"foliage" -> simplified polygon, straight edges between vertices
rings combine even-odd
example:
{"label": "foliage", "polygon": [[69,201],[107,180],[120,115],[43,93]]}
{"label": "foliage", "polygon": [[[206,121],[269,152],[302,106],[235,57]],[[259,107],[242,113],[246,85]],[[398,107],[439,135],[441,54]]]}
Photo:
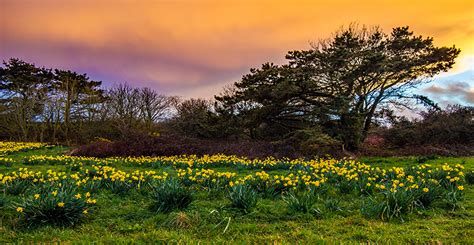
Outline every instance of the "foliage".
{"label": "foliage", "polygon": [[449,106],[444,110],[431,110],[422,114],[421,120],[409,121],[404,118],[397,119],[392,122],[393,126],[382,133],[385,140],[388,144],[399,147],[408,146],[433,145],[464,145],[469,146],[474,145],[474,137],[472,133],[474,130],[474,123],[472,119],[474,112],[474,107],[465,107],[458,105],[453,106]]}
{"label": "foliage", "polygon": [[261,69],[253,69],[239,81],[234,84],[235,89],[215,97],[220,104],[218,112],[232,114],[239,118],[238,122],[248,131],[250,137],[259,138],[281,139],[297,130],[321,127],[324,133],[343,143],[350,150],[357,149],[370,128],[375,114],[382,104],[391,100],[401,103],[401,99],[412,98],[419,100],[421,96],[409,95],[407,89],[418,85],[425,79],[451,68],[460,50],[454,47],[435,47],[432,38],[417,37],[406,27],[396,27],[388,35],[377,28],[359,28],[353,25],[338,32],[331,38],[314,44],[310,50],[292,51],[285,55],[289,63],[280,66],[268,63],[262,65]]}
{"label": "foliage", "polygon": [[26,198],[16,205],[16,211],[19,213],[22,224],[29,228],[45,225],[61,226],[63,227],[70,226],[74,226],[85,218],[89,212],[91,208],[96,202],[96,200],[91,198],[89,193],[81,193],[76,190],[75,186],[71,185],[65,186],[50,186],[37,190],[38,192],[33,195]]}
{"label": "foliage", "polygon": [[159,212],[169,212],[176,209],[181,210],[187,208],[193,200],[193,195],[191,191],[187,188],[183,187],[177,180],[167,180],[156,186],[153,187],[151,195],[152,199],[152,204],[150,207],[152,211]]}
{"label": "foliage", "polygon": [[102,157],[125,156],[163,156],[186,155],[210,155],[219,154],[234,155],[251,158],[264,158],[272,156],[277,157],[290,157],[294,158],[300,156],[295,150],[287,147],[280,147],[269,142],[261,141],[237,140],[215,140],[195,138],[173,134],[162,135],[158,137],[140,134],[136,134],[125,139],[119,140],[112,142],[95,142],[78,147],[73,154],[79,156]]}
{"label": "foliage", "polygon": [[236,185],[231,187],[229,191],[228,198],[231,202],[231,207],[238,209],[244,212],[244,213],[248,213],[254,209],[256,205],[258,200],[258,196],[255,190],[252,189],[249,185],[241,184],[240,185]]}
{"label": "foliage", "polygon": [[314,211],[319,212],[318,210],[313,208],[313,207],[316,203],[318,201],[318,197],[312,190],[308,190],[303,192],[293,191],[290,192],[284,196],[283,195],[283,200],[285,201],[287,205],[289,210],[292,212],[300,212],[305,213],[312,212]]}

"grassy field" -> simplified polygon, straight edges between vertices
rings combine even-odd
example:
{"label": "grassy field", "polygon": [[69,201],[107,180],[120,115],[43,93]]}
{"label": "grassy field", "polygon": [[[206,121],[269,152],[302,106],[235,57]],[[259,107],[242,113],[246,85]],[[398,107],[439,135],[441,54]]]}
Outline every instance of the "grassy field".
{"label": "grassy field", "polygon": [[[227,196],[230,188],[217,189],[206,188],[201,185],[190,185],[190,190],[194,191],[194,199],[187,208],[168,212],[155,212],[150,209],[151,197],[147,194],[132,188],[122,193],[117,193],[112,190],[102,189],[93,193],[97,203],[82,222],[72,227],[60,227],[44,225],[29,229],[21,224],[21,214],[14,209],[24,200],[36,192],[35,187],[30,187],[22,193],[16,195],[8,194],[4,191],[0,217],[0,242],[57,241],[156,243],[160,241],[185,243],[214,242],[250,242],[307,243],[340,241],[345,242],[373,242],[388,243],[423,242],[474,243],[474,187],[460,180],[464,187],[462,200],[459,207],[454,210],[447,208],[442,200],[435,201],[429,208],[419,208],[388,221],[383,221],[378,217],[367,217],[360,210],[374,194],[364,195],[356,191],[343,192],[331,186],[328,192],[320,195],[309,213],[290,211],[284,194],[271,196],[259,195],[256,207],[247,212],[231,207],[231,202]],[[465,173],[474,170],[474,157],[456,158],[419,157],[387,158],[372,158],[357,159],[371,167],[385,169],[400,167],[408,168],[425,164],[430,164],[432,168],[442,167],[444,163],[463,165]],[[13,166],[0,165],[0,174],[6,175],[21,168],[45,173],[49,169],[70,174],[75,171],[70,164],[25,164],[23,159],[39,155],[60,156],[67,148],[53,147],[11,153],[3,157],[12,158]],[[177,176],[180,167],[121,164],[110,164],[110,166],[128,173],[135,171],[155,171],[161,173],[165,172],[172,178]],[[243,177],[262,171],[257,168],[240,168],[219,165],[208,167],[217,172],[236,172],[235,178]],[[269,176],[284,175],[297,170],[280,169],[276,168],[264,170]]]}

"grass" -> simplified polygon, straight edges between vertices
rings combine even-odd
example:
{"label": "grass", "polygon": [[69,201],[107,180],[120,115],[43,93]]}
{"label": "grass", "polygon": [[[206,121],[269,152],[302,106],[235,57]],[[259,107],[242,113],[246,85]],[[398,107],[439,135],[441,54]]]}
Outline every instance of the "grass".
{"label": "grass", "polygon": [[[106,191],[101,191],[95,197],[97,201],[96,211],[83,223],[71,228],[42,227],[30,230],[19,229],[15,223],[17,215],[11,207],[20,198],[15,196],[6,196],[6,206],[0,209],[0,243],[20,242],[57,242],[146,243],[169,242],[184,243],[219,242],[232,243],[262,243],[266,242],[293,243],[297,241],[302,243],[331,242],[366,242],[397,243],[419,242],[474,243],[474,187],[466,184],[463,208],[454,212],[448,211],[437,205],[430,209],[418,211],[405,217],[405,222],[398,220],[386,222],[375,219],[368,219],[362,216],[358,210],[365,198],[355,198],[354,194],[339,194],[332,191],[319,199],[314,206],[322,211],[318,214],[310,213],[294,213],[289,211],[284,200],[278,197],[260,198],[256,206],[251,212],[245,213],[229,207],[230,203],[225,193],[217,193],[202,191],[196,193],[195,199],[187,209],[165,213],[156,213],[147,208],[150,203],[149,197],[134,191],[122,196]],[[420,159],[413,157],[403,157],[389,158],[371,157],[358,160],[372,165],[384,168],[416,165]],[[446,162],[463,164],[467,170],[474,170],[474,156],[463,158],[437,158],[421,159],[426,163],[438,166]],[[61,154],[67,149],[58,147],[16,153],[9,156],[17,161],[34,154],[53,155]],[[65,170],[65,166],[26,166],[17,162],[13,167],[0,166],[0,173],[5,173],[24,166],[36,171],[44,171],[48,169]],[[326,200],[338,198],[341,210],[329,211],[326,205]],[[245,175],[256,170],[240,170],[238,175]],[[230,168],[219,168],[219,171],[237,171]],[[124,166],[119,169],[129,170],[134,168]],[[282,170],[266,171],[281,174]]]}

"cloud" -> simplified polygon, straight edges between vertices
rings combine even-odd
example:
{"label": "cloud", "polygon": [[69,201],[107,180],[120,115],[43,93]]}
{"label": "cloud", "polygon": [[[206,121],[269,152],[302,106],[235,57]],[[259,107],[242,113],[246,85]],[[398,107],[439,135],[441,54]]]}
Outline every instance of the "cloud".
{"label": "cloud", "polygon": [[431,85],[422,89],[422,92],[429,94],[430,98],[431,98],[443,105],[451,104],[474,105],[474,70],[470,70],[465,72],[451,76],[445,77],[441,79],[433,81],[435,83]]}
{"label": "cloud", "polygon": [[[23,0],[0,0],[0,59],[17,57],[41,66],[68,69],[89,74],[91,78],[104,81],[106,85],[118,82],[127,82],[134,86],[149,86],[170,94],[189,96],[194,92],[200,96],[211,97],[216,90],[237,80],[251,68],[266,62],[282,63],[288,50],[309,48],[309,42],[327,37],[339,27],[354,21],[369,25],[380,25],[387,33],[395,26],[410,25],[417,35],[434,36],[437,45],[457,46],[461,48],[463,57],[474,57],[472,3],[468,0],[439,0],[437,4],[408,0],[359,0],[356,5],[350,0],[323,0],[319,1],[297,0],[290,2],[282,0],[262,0],[258,1],[244,0],[221,1],[215,0],[182,0],[176,1],[162,0],[144,1],[120,0],[43,0],[39,1]],[[459,60],[456,72],[473,60],[464,58]]]}

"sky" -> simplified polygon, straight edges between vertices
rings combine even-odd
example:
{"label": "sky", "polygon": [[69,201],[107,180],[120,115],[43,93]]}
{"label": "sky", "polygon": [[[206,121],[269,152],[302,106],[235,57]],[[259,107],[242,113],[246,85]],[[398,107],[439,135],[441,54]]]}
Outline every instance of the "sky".
{"label": "sky", "polygon": [[357,0],[290,1],[270,0],[152,0],[0,0],[0,60],[16,57],[40,66],[73,70],[82,73],[87,73],[92,79],[103,81],[105,86],[126,82],[133,86],[154,88],[165,94],[181,96],[185,98],[194,97],[210,98],[222,91],[223,87],[237,81],[253,67],[257,67],[266,62],[282,64],[286,53],[291,50],[310,49],[310,43],[329,37],[339,28],[354,23],[370,26],[378,25],[388,33],[394,27],[407,25],[418,35],[433,37],[436,45],[449,46],[456,45],[462,51],[453,70],[434,78],[433,82],[420,88],[417,92],[429,96],[442,105],[456,103],[474,106],[474,0]]}

